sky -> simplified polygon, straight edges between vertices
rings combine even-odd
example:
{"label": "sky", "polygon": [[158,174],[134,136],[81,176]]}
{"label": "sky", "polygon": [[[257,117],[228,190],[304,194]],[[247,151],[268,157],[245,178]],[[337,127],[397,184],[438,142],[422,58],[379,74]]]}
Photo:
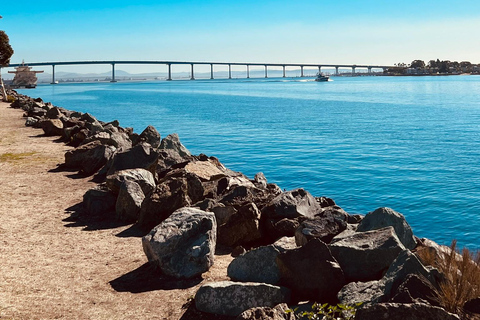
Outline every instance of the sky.
{"label": "sky", "polygon": [[[144,1],[103,0],[91,1],[61,0],[11,1],[3,0],[0,9],[0,30],[5,30],[15,51],[10,63],[31,62],[93,60],[169,60],[243,62],[392,65],[400,62],[409,63],[415,59],[428,60],[434,59],[480,63],[480,0],[404,0],[400,1],[382,0],[260,0]],[[72,67],[88,72],[109,70],[109,66]],[[145,72],[147,67],[131,66],[132,71]]]}

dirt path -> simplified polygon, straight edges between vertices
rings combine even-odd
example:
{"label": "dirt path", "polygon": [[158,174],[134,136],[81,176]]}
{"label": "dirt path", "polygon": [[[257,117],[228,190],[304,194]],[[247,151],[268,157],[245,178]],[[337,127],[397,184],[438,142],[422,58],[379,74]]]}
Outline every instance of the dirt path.
{"label": "dirt path", "polygon": [[130,226],[104,226],[100,229],[82,226],[69,220],[69,208],[80,202],[85,191],[95,185],[88,179],[73,179],[70,172],[59,172],[54,170],[63,160],[63,155],[69,148],[62,143],[54,142],[55,138],[44,137],[41,130],[25,127],[21,111],[10,108],[8,104],[0,103],[0,319],[180,319],[185,311],[181,307],[196,291],[201,281],[226,279],[226,267],[231,260],[229,256],[216,256],[215,266],[199,280],[177,281],[166,279],[151,269],[143,252],[140,237],[121,237]]}

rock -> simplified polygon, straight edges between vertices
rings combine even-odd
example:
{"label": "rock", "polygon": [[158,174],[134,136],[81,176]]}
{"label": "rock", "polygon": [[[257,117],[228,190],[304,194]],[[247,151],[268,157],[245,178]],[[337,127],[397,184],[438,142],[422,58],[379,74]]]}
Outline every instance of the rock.
{"label": "rock", "polygon": [[46,117],[50,119],[59,119],[64,116],[64,115],[61,110],[61,109],[57,107],[54,107],[50,109],[46,112]]}
{"label": "rock", "polygon": [[237,245],[241,245],[248,244],[260,239],[262,235],[260,228],[260,216],[262,215],[254,203],[248,203],[243,206],[238,207],[237,212],[229,217],[227,222],[224,223],[218,227],[218,243],[226,246],[233,247]]}
{"label": "rock", "polygon": [[306,220],[302,222],[295,232],[295,237],[297,246],[302,246],[312,239],[317,238],[321,240],[326,243],[330,243],[333,237],[337,235],[346,229],[347,223],[343,220],[339,219],[335,217],[333,211],[326,211],[320,216],[316,216],[315,218]]}
{"label": "rock", "polygon": [[225,206],[225,205],[221,203],[217,203],[210,211],[214,212],[217,221],[217,225],[220,226],[226,224],[230,219],[230,218],[238,212],[233,206]]}
{"label": "rock", "polygon": [[406,280],[409,275],[416,275],[429,281],[434,287],[438,287],[434,274],[424,267],[416,256],[408,250],[403,250],[390,266],[382,279],[385,283],[385,299],[390,299],[400,285]]}
{"label": "rock", "polygon": [[33,126],[38,123],[39,120],[37,118],[31,117],[27,117],[25,124],[25,126]]}
{"label": "rock", "polygon": [[374,230],[390,226],[394,228],[397,235],[400,240],[407,249],[412,249],[416,247],[416,242],[411,228],[406,221],[403,215],[389,208],[379,208],[374,211],[367,214],[364,219],[360,222],[356,232],[362,232]]}
{"label": "rock", "polygon": [[334,237],[330,242],[330,244],[334,243],[343,239],[351,236],[355,234],[356,234],[356,230],[358,226],[358,224],[351,224],[347,223],[346,229]]}
{"label": "rock", "polygon": [[480,314],[480,297],[477,297],[466,302],[464,305],[463,309],[468,312],[476,314]]}
{"label": "rock", "polygon": [[121,221],[130,222],[136,222],[138,219],[142,203],[145,197],[144,193],[142,189],[138,183],[133,181],[125,180],[121,185],[118,195],[116,203],[116,218]]}
{"label": "rock", "polygon": [[343,272],[338,263],[333,257],[327,245],[318,239],[313,239],[300,248],[286,251],[278,255],[277,262],[280,272],[280,283],[291,289],[294,301],[300,301],[309,300],[335,303],[337,299],[336,296],[338,292],[346,283]]}
{"label": "rock", "polygon": [[99,141],[93,141],[93,142],[80,146],[73,150],[67,151],[65,154],[65,167],[70,168],[79,169],[83,174],[87,175],[91,175],[95,173],[106,164],[108,160],[112,157],[115,152],[115,148],[111,146],[102,145]]}
{"label": "rock", "polygon": [[182,145],[180,141],[178,135],[175,133],[167,136],[166,138],[162,139],[159,149],[172,149],[176,151],[181,157],[190,156],[191,156],[191,154],[185,146]]}
{"label": "rock", "polygon": [[191,206],[192,202],[188,194],[188,183],[186,178],[178,177],[172,178],[165,178],[159,182],[153,191],[144,199],[140,212],[138,223],[141,228],[148,230],[154,227],[170,216],[174,211],[183,207]]}
{"label": "rock", "polygon": [[439,302],[438,295],[436,288],[427,280],[414,274],[412,274],[407,276],[406,280],[397,288],[396,292],[392,293],[393,299],[392,297],[391,302],[406,303],[415,303],[419,299],[427,302],[431,305],[440,306]]}
{"label": "rock", "polygon": [[200,287],[195,296],[195,304],[197,309],[203,312],[231,316],[239,316],[242,312],[255,307],[273,307],[281,303],[288,303],[290,295],[289,289],[282,287],[259,283],[237,283],[229,281],[221,281],[223,282],[207,283]]}
{"label": "rock", "polygon": [[368,281],[381,279],[383,275],[396,258],[405,248],[396,235],[392,226],[380,229],[366,232],[358,232],[349,237],[344,238],[336,242],[329,245],[330,251],[341,267],[345,275],[347,282],[358,281],[364,282]]}
{"label": "rock", "polygon": [[89,190],[84,194],[83,199],[84,213],[89,216],[105,216],[109,215],[115,211],[116,198],[108,189],[105,184],[100,184]]}
{"label": "rock", "polygon": [[150,263],[160,268],[164,274],[177,278],[191,278],[199,275],[209,270],[214,262],[214,254],[216,242],[216,222],[213,213],[206,212],[193,208],[181,208],[173,213],[172,215],[152,230],[149,234],[142,238],[143,249]]}
{"label": "rock", "polygon": [[284,218],[282,219],[265,219],[265,228],[269,238],[274,240],[278,239],[282,237],[295,237],[295,231],[299,228],[300,224],[298,219],[292,219]]}
{"label": "rock", "polygon": [[49,119],[47,120],[42,120],[40,121],[41,127],[43,130],[46,136],[62,136],[63,132],[63,124],[61,120],[57,119]]}
{"label": "rock", "polygon": [[346,285],[341,289],[337,295],[337,297],[340,303],[346,305],[354,305],[358,303],[374,303],[382,301],[384,294],[384,281],[370,281],[368,282],[351,282]]}
{"label": "rock", "polygon": [[155,149],[159,147],[161,142],[161,137],[159,132],[153,126],[149,125],[143,131],[139,136],[138,138],[138,142],[144,142],[148,143]]}
{"label": "rock", "polygon": [[285,237],[287,236],[283,237],[274,242],[273,244],[277,250],[278,249],[281,252],[288,251],[286,250],[296,249],[297,247],[294,237]]}
{"label": "rock", "polygon": [[227,274],[233,281],[266,283],[275,285],[279,284],[280,276],[278,267],[276,261],[277,256],[280,252],[275,246],[270,245],[268,246],[264,246],[253,249],[234,259],[229,265],[227,269]]}
{"label": "rock", "polygon": [[311,194],[303,189],[297,189],[280,194],[274,198],[270,204],[264,208],[263,212],[268,218],[281,219],[285,218],[292,219],[299,217],[307,217],[312,218],[321,210],[320,206]]}
{"label": "rock", "polygon": [[197,175],[202,181],[208,181],[213,180],[226,175],[225,168],[218,162],[216,162],[209,160],[205,161],[191,161],[185,166],[185,170],[190,173]]}
{"label": "rock", "polygon": [[267,181],[267,180],[263,173],[260,172],[256,174],[254,178],[254,183],[256,187],[266,189],[268,184]]}
{"label": "rock", "polygon": [[153,174],[149,171],[145,169],[141,168],[136,168],[134,169],[127,169],[118,171],[106,177],[106,183],[108,187],[114,194],[118,194],[121,186],[124,181],[132,181],[138,183],[142,190],[145,195],[149,195],[155,188],[155,182]]}
{"label": "rock", "polygon": [[294,313],[286,313],[289,309],[288,304],[282,303],[272,308],[268,307],[262,307],[252,308],[245,311],[240,314],[236,319],[237,320],[296,320]]}
{"label": "rock", "polygon": [[116,132],[111,133],[106,131],[102,131],[95,134],[86,138],[86,139],[81,142],[84,144],[97,140],[101,142],[101,144],[114,146],[116,148],[120,151],[124,151],[129,149],[132,147],[132,143],[128,136],[124,133]]}
{"label": "rock", "polygon": [[315,197],[316,200],[322,208],[329,207],[337,205],[336,204],[333,199],[326,197]]}
{"label": "rock", "polygon": [[179,165],[186,165],[189,161],[193,161],[195,159],[191,156],[184,157],[180,156],[177,151],[170,149],[165,149],[163,150],[157,149],[158,157],[156,169],[159,178],[161,178],[167,173],[169,168],[175,167]]}
{"label": "rock", "polygon": [[366,306],[357,310],[355,317],[355,320],[368,320],[377,319],[400,320],[460,320],[459,316],[449,313],[441,308],[422,303],[409,304],[391,303],[380,303]]}
{"label": "rock", "polygon": [[155,174],[155,168],[157,163],[158,155],[149,144],[140,143],[135,146],[129,150],[115,154],[111,162],[109,162],[106,174],[110,175],[118,171],[128,169],[141,168],[145,169],[149,171],[153,174]]}

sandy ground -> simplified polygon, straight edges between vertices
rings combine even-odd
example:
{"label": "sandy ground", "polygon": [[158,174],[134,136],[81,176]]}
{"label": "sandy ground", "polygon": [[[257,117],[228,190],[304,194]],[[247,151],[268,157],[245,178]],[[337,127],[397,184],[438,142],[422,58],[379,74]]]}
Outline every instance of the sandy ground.
{"label": "sandy ground", "polygon": [[143,252],[140,236],[131,236],[130,226],[120,226],[110,223],[81,224],[69,218],[86,190],[96,185],[87,178],[80,178],[71,172],[56,170],[58,164],[62,163],[64,153],[70,148],[50,137],[44,137],[42,130],[25,127],[22,111],[10,108],[8,104],[0,103],[0,319],[187,319],[200,317],[191,315],[181,307],[193,296],[200,285],[207,281],[227,279],[226,268],[231,260],[230,255],[217,255],[215,265],[199,279],[178,281],[164,277],[150,267]]}

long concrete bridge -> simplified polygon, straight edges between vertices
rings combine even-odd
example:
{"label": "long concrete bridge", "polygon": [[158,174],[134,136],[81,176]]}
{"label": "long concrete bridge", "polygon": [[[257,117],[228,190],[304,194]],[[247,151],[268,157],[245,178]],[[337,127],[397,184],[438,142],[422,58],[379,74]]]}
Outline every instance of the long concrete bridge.
{"label": "long concrete bridge", "polygon": [[[167,80],[172,80],[172,66],[177,65],[191,65],[190,79],[195,81],[194,65],[210,65],[210,79],[214,79],[214,65],[224,66],[228,66],[228,78],[232,80],[232,66],[246,66],[246,78],[250,78],[250,66],[264,67],[265,73],[265,78],[268,78],[268,67],[283,67],[283,77],[286,77],[286,67],[299,67],[301,71],[301,77],[304,77],[304,68],[318,68],[318,71],[321,72],[322,67],[335,68],[335,74],[339,75],[339,68],[351,68],[353,74],[355,74],[357,68],[368,69],[368,74],[372,74],[372,69],[381,69],[385,70],[393,66],[377,65],[366,65],[330,64],[295,64],[274,63],[220,62],[208,62],[174,61],[61,61],[57,62],[41,62],[25,63],[25,65],[32,66],[52,66],[52,84],[56,84],[55,77],[55,66],[74,65],[111,65],[112,69],[112,73],[111,82],[116,82],[115,77],[115,65],[166,65],[168,68],[168,73]],[[11,64],[7,67],[16,67],[21,66],[21,64]]]}

